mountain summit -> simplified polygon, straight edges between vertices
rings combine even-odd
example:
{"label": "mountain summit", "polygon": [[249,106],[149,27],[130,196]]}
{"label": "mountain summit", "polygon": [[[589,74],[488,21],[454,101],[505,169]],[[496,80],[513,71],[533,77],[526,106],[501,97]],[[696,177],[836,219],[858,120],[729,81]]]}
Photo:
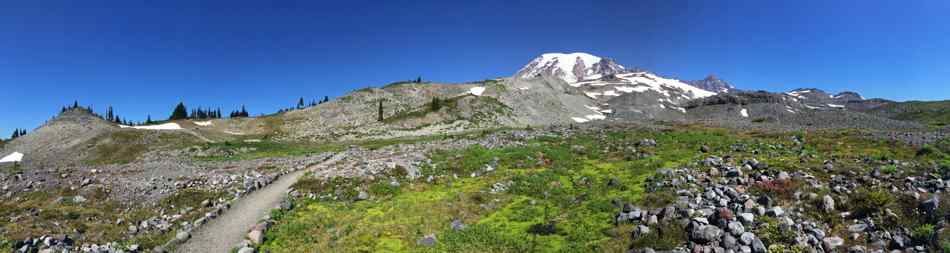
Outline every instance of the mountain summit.
{"label": "mountain summit", "polygon": [[536,58],[530,62],[515,75],[516,78],[531,79],[539,77],[551,77],[563,80],[569,84],[584,80],[598,79],[604,76],[621,73],[625,72],[625,68],[608,58],[604,58],[585,53],[546,53]]}
{"label": "mountain summit", "polygon": [[732,90],[736,90],[734,86],[724,80],[721,79],[715,75],[710,75],[702,80],[686,81],[686,83],[701,89],[712,92],[719,93],[726,93]]}

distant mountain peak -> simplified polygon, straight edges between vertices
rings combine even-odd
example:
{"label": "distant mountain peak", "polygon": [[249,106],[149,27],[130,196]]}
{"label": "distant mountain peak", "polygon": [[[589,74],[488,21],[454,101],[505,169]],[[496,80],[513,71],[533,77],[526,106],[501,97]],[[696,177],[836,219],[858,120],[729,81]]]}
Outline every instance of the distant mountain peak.
{"label": "distant mountain peak", "polygon": [[737,88],[724,80],[720,79],[716,74],[710,74],[702,80],[686,81],[686,83],[704,90],[717,93],[726,93]]}
{"label": "distant mountain peak", "polygon": [[625,72],[625,68],[609,58],[604,58],[581,52],[573,53],[546,53],[534,59],[516,73],[515,77],[525,79],[531,79],[541,77],[551,77],[560,79],[569,84],[578,82],[584,80],[598,79],[604,76],[616,74]]}

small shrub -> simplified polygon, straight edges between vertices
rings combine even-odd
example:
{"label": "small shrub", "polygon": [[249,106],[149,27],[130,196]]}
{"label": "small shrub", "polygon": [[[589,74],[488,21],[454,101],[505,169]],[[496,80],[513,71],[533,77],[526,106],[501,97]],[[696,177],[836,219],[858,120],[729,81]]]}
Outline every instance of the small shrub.
{"label": "small shrub", "polygon": [[761,217],[763,223],[759,229],[761,238],[766,245],[780,244],[791,245],[795,244],[796,235],[794,230],[783,227],[777,219],[765,216]]}
{"label": "small shrub", "polygon": [[547,223],[542,223],[534,224],[529,227],[527,232],[531,234],[542,235],[549,235],[556,234],[558,231],[556,224],[553,222],[545,222]]}
{"label": "small shrub", "polygon": [[684,227],[674,223],[662,223],[657,226],[651,228],[653,231],[636,239],[632,244],[632,248],[652,248],[656,250],[673,250],[686,242],[686,236],[687,234]]}
{"label": "small shrub", "polygon": [[862,218],[879,214],[889,207],[891,207],[896,202],[894,195],[883,189],[859,189],[853,201],[851,201],[854,210],[853,215],[857,218]]}
{"label": "small shrub", "polygon": [[674,203],[677,199],[677,195],[670,191],[658,191],[649,194],[645,194],[638,202],[639,205],[650,209],[664,207],[668,206]]}
{"label": "small shrub", "polygon": [[915,242],[919,244],[925,244],[929,243],[935,234],[935,226],[932,224],[924,224],[915,228],[912,232],[912,237]]}
{"label": "small shrub", "polygon": [[755,183],[751,189],[755,192],[761,193],[775,198],[786,199],[792,199],[795,191],[801,186],[796,182],[792,180],[768,180]]}
{"label": "small shrub", "polygon": [[886,165],[881,168],[881,172],[887,174],[893,174],[897,172],[897,168],[896,165]]}

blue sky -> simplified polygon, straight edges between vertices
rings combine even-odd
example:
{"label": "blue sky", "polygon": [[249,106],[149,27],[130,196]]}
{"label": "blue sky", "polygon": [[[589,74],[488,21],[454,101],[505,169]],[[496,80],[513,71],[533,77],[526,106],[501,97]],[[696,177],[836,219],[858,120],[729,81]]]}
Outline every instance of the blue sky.
{"label": "blue sky", "polygon": [[183,101],[190,106],[221,107],[225,112],[245,104],[254,115],[293,105],[298,97],[338,96],[352,90],[421,76],[433,81],[462,82],[510,75],[540,53],[581,51],[612,58],[627,66],[639,66],[666,76],[682,79],[699,79],[714,73],[741,88],[778,91],[801,87],[817,87],[830,91],[855,90],[868,97],[881,97],[898,100],[950,99],[950,24],[950,2],[944,1],[556,1],[372,1],[10,1],[0,9],[0,133],[6,137],[14,128],[35,128],[54,115],[61,106],[77,100],[100,111],[111,104],[119,115],[135,120],[167,117],[175,103]]}

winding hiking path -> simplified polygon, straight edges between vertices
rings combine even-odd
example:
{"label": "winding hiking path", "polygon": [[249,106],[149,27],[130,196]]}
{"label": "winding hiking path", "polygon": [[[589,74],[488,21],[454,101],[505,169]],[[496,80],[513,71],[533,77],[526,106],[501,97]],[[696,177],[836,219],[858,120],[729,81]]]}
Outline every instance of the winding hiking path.
{"label": "winding hiking path", "polygon": [[237,201],[224,214],[192,232],[192,238],[183,244],[178,246],[175,252],[184,253],[192,253],[201,252],[216,253],[220,252],[225,253],[229,252],[241,243],[251,228],[272,209],[280,203],[289,188],[302,176],[307,172],[326,167],[338,161],[344,156],[345,152],[340,152],[328,159],[307,169],[301,170],[284,175],[270,185],[251,193]]}

